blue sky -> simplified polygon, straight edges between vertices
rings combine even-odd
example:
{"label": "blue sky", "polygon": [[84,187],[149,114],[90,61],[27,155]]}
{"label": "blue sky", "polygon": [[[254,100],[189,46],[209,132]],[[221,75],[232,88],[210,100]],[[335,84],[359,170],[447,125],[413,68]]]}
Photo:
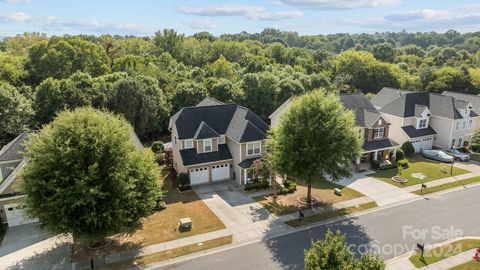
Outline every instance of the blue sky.
{"label": "blue sky", "polygon": [[343,32],[351,33],[393,31],[406,30],[410,32],[417,31],[445,31],[449,29],[455,29],[462,32],[480,31],[480,2],[464,0],[454,1],[434,0],[268,0],[226,1],[222,0],[204,1],[182,0],[178,1],[148,0],[82,0],[0,0],[0,36],[7,36],[19,33],[37,31],[51,35],[74,34],[111,34],[152,35],[157,29],[172,28],[182,33],[191,34],[201,31],[208,31],[216,35],[224,33],[258,32],[267,27],[273,27],[283,30],[296,31],[302,34],[323,34]]}

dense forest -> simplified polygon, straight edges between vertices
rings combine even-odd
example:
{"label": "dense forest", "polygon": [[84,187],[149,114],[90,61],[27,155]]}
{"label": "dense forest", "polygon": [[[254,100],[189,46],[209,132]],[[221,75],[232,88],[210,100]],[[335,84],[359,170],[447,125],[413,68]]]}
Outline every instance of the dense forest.
{"label": "dense forest", "polygon": [[69,35],[48,37],[39,33],[27,33],[0,40],[0,146],[26,129],[37,129],[52,120],[59,111],[84,106],[91,106],[122,114],[134,127],[139,136],[144,139],[153,139],[166,132],[168,117],[182,107],[194,105],[206,96],[211,96],[222,101],[239,103],[251,109],[264,119],[288,98],[318,88],[325,88],[330,91],[375,93],[386,86],[419,91],[424,90],[438,92],[446,90],[480,94],[480,32],[462,34],[453,30],[442,33],[407,33],[345,34],[302,36],[294,32],[284,32],[274,29],[266,29],[260,33],[225,34],[217,38],[206,31],[187,36],[168,29],[157,32],[153,37]]}

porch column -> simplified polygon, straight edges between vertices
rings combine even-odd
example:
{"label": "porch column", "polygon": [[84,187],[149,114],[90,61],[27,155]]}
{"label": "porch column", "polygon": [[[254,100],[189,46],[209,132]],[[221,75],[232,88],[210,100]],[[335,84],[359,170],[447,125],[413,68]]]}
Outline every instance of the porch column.
{"label": "porch column", "polygon": [[393,149],[392,159],[391,162],[395,162],[396,160],[396,155],[397,149],[395,146]]}
{"label": "porch column", "polygon": [[357,157],[355,161],[355,170],[356,172],[360,171],[360,161],[361,161],[360,157]]}
{"label": "porch column", "polygon": [[243,184],[246,184],[247,182],[247,169],[243,169],[244,175]]}
{"label": "porch column", "polygon": [[374,151],[373,154],[374,152],[373,160],[376,161],[377,161],[378,157],[377,158],[378,152],[379,151]]}

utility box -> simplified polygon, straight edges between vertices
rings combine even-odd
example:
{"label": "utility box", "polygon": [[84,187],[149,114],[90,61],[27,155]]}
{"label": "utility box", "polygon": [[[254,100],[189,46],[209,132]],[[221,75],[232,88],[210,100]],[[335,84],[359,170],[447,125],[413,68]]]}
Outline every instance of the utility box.
{"label": "utility box", "polygon": [[334,194],[338,196],[341,196],[342,194],[342,193],[341,189],[337,188],[334,189]]}
{"label": "utility box", "polygon": [[190,218],[188,217],[184,218],[181,218],[179,224],[179,230],[183,232],[186,231],[190,231],[192,226],[192,222]]}

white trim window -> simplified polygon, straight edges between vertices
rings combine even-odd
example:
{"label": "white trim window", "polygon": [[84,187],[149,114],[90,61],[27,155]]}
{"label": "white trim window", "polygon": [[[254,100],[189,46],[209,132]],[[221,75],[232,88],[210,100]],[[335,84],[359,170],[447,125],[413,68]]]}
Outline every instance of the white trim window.
{"label": "white trim window", "polygon": [[472,129],[473,127],[473,119],[469,119],[469,129]]}
{"label": "white trim window", "polygon": [[185,140],[185,149],[188,149],[193,148],[194,144],[193,143],[193,139],[189,139]]}
{"label": "white trim window", "polygon": [[384,128],[382,127],[374,129],[373,130],[373,139],[377,139],[385,137],[384,136]]}
{"label": "white trim window", "polygon": [[460,123],[461,122],[457,121],[455,123],[455,130],[458,131],[460,127]]}
{"label": "white trim window", "polygon": [[463,147],[463,139],[461,136],[459,139],[458,137],[458,142],[457,147],[459,148]]}
{"label": "white trim window", "polygon": [[207,139],[203,140],[203,148],[204,152],[212,152],[213,149],[212,144],[212,139]]}
{"label": "white trim window", "polygon": [[465,118],[462,122],[462,130],[466,129],[466,126],[467,122]]}
{"label": "white trim window", "polygon": [[451,148],[454,148],[456,144],[456,139],[455,138],[453,139],[452,140]]}
{"label": "white trim window", "polygon": [[218,144],[224,144],[225,142],[225,135],[221,135],[218,140]]}
{"label": "white trim window", "polygon": [[420,119],[419,123],[419,127],[420,129],[428,127],[427,126],[427,119]]}
{"label": "white trim window", "polygon": [[262,142],[259,141],[255,142],[247,143],[247,156],[257,155],[260,154],[261,150],[261,143]]}

